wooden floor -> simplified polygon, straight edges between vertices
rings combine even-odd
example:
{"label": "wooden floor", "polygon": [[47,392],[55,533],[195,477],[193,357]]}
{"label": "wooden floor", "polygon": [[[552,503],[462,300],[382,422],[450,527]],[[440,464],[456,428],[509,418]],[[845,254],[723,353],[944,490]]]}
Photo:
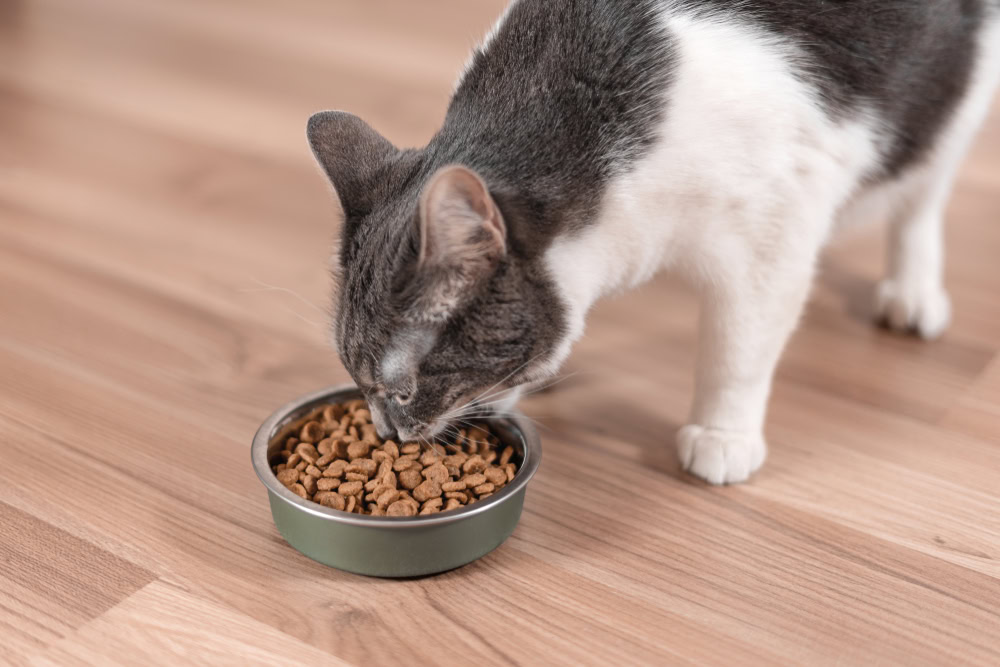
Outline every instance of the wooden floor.
{"label": "wooden floor", "polygon": [[355,110],[399,144],[418,145],[434,132],[468,49],[501,9],[502,0],[170,0],[7,0],[0,4],[0,647],[0,663],[473,664],[999,664],[1000,645],[1000,106],[962,172],[949,216],[949,277],[957,320],[943,340],[929,345],[869,327],[868,295],[882,265],[879,230],[857,231],[828,252],[811,307],[780,368],[769,424],[770,461],[748,486],[711,489],[679,473],[671,442],[690,400],[695,308],[691,297],[665,278],[598,308],[566,371],[574,374],[550,393],[529,398],[523,408],[544,425],[545,461],[529,492],[522,522],[508,543],[479,562],[441,576],[409,581],[370,580],[319,566],[286,546],[271,522],[265,493],[251,471],[248,447],[255,428],[275,407],[304,392],[347,379],[324,335],[328,251],[335,226],[333,201],[304,144],[304,120],[316,109]]}

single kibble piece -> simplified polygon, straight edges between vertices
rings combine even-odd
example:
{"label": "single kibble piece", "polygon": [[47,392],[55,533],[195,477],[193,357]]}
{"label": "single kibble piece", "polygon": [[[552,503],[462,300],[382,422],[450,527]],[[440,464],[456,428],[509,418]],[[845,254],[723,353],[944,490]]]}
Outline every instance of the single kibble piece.
{"label": "single kibble piece", "polygon": [[401,454],[408,455],[419,454],[421,448],[418,443],[405,443],[400,449]]}
{"label": "single kibble piece", "polygon": [[421,507],[419,513],[421,515],[431,514],[440,512],[443,504],[443,500],[441,497],[437,497],[427,500]]}
{"label": "single kibble piece", "polygon": [[317,488],[317,480],[318,478],[312,475],[306,475],[300,482],[310,496],[316,492]]}
{"label": "single kibble piece", "polygon": [[376,503],[379,508],[386,509],[391,504],[397,501],[400,497],[400,491],[393,489],[384,491],[382,494],[378,495]]}
{"label": "single kibble piece", "polygon": [[363,485],[361,481],[348,481],[342,483],[338,488],[338,493],[344,496],[353,496],[359,493],[363,490]]}
{"label": "single kibble piece", "polygon": [[459,499],[453,498],[448,498],[444,507],[442,511],[448,511],[459,508],[463,506]]}
{"label": "single kibble piece", "polygon": [[477,495],[490,494],[495,490],[495,485],[489,482],[486,482],[475,487],[473,490]]}
{"label": "single kibble piece", "polygon": [[398,458],[400,455],[400,451],[397,444],[392,441],[386,441],[384,445],[383,444],[383,449],[388,455],[394,459]]}
{"label": "single kibble piece", "polygon": [[310,421],[305,424],[300,431],[299,438],[303,443],[316,443],[323,439],[325,433],[321,423],[314,421]]}
{"label": "single kibble piece", "polygon": [[420,465],[412,455],[404,455],[393,461],[392,469],[397,472],[401,472],[410,468],[420,468]]}
{"label": "single kibble piece", "polygon": [[507,479],[506,473],[502,469],[495,467],[490,467],[485,470],[485,476],[487,480],[495,485],[506,483]]}
{"label": "single kibble piece", "polygon": [[447,492],[464,491],[466,488],[466,481],[449,481],[451,482],[446,482],[441,485],[443,492]]}
{"label": "single kibble piece", "polygon": [[388,516],[414,516],[416,513],[413,503],[402,500],[398,500],[389,505],[386,512]]}
{"label": "single kibble piece", "polygon": [[422,474],[426,479],[435,481],[439,484],[443,484],[451,478],[447,468],[441,463],[434,463],[422,471]]}
{"label": "single kibble piece", "polygon": [[423,477],[420,470],[412,468],[400,472],[398,476],[399,484],[408,490],[414,489],[423,482]]}
{"label": "single kibble piece", "polygon": [[294,483],[289,487],[292,492],[298,495],[304,499],[308,499],[308,494],[305,488],[302,484],[298,483]]}
{"label": "single kibble piece", "polygon": [[365,458],[353,459],[346,469],[347,472],[358,472],[370,476],[374,475],[377,469],[378,464],[373,459]]}
{"label": "single kibble piece", "polygon": [[504,467],[510,460],[514,452],[513,447],[507,445],[501,454],[499,464],[500,467]]}
{"label": "single kibble piece", "polygon": [[348,446],[347,451],[348,458],[352,460],[360,458],[367,457],[371,450],[372,443],[365,441],[355,441]]}
{"label": "single kibble piece", "polygon": [[344,510],[346,506],[346,501],[344,497],[338,493],[327,492],[320,501],[323,506],[333,509],[340,510]]}
{"label": "single kibble piece", "polygon": [[341,477],[344,475],[348,462],[344,460],[335,460],[328,466],[324,472],[324,476],[329,477]]}
{"label": "single kibble piece", "polygon": [[349,443],[346,438],[340,437],[333,441],[332,452],[337,459],[346,459],[348,456]]}
{"label": "single kibble piece", "polygon": [[461,503],[465,503],[469,501],[468,495],[464,492],[448,492],[444,494],[445,498],[452,499],[458,499]]}
{"label": "single kibble piece", "polygon": [[467,488],[472,488],[482,484],[486,482],[487,478],[485,474],[481,473],[470,475],[464,478]]}
{"label": "single kibble piece", "polygon": [[299,481],[300,472],[293,468],[287,469],[280,471],[277,475],[278,480],[285,486],[289,486]]}
{"label": "single kibble piece", "polygon": [[335,489],[341,485],[341,479],[324,477],[317,481],[317,488],[321,491],[325,492]]}
{"label": "single kibble piece", "polygon": [[459,467],[468,460],[467,454],[461,453],[451,454],[443,458],[442,463],[447,466]]}
{"label": "single kibble piece", "polygon": [[[329,459],[332,460],[336,457],[333,453],[333,438],[325,438],[316,445],[317,450],[320,455],[320,461],[321,460],[328,456],[332,458]],[[321,465],[327,465],[325,463]]]}
{"label": "single kibble piece", "polygon": [[462,470],[467,474],[473,474],[482,472],[486,467],[486,463],[482,457],[477,454],[470,457],[462,466]]}
{"label": "single kibble piece", "polygon": [[415,499],[420,502],[424,502],[432,498],[441,496],[442,490],[441,485],[432,480],[428,479],[413,489],[412,494]]}
{"label": "single kibble piece", "polygon": [[315,446],[307,442],[303,442],[295,447],[295,453],[299,454],[303,459],[312,461],[313,462],[319,458],[318,452]]}

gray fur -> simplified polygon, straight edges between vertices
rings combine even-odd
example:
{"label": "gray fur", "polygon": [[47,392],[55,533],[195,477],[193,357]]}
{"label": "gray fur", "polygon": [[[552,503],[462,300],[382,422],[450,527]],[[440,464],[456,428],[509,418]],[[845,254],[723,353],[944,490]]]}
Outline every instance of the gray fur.
{"label": "gray fur", "polygon": [[[385,431],[395,428],[416,435],[456,403],[496,384],[518,385],[559,346],[566,332],[565,312],[542,258],[554,239],[591,224],[610,178],[627,170],[651,148],[664,113],[669,113],[669,85],[677,56],[659,18],[667,5],[744,19],[792,39],[804,52],[799,74],[817,89],[831,117],[844,117],[868,106],[881,116],[888,135],[880,179],[897,173],[918,161],[937,136],[966,87],[974,58],[974,35],[993,0],[625,0],[517,0],[487,49],[477,52],[453,97],[442,128],[425,148],[398,150],[357,118],[341,112],[323,112],[310,119],[308,135],[315,154],[333,183],[346,215],[337,259],[341,270],[335,301],[335,337],[342,360],[373,404]],[[463,267],[419,266],[421,193],[434,174],[450,164],[473,169],[487,185],[506,225],[505,252],[459,277]],[[457,284],[462,299],[438,312],[439,294],[454,294]],[[384,358],[393,350],[393,378],[382,378]]]}

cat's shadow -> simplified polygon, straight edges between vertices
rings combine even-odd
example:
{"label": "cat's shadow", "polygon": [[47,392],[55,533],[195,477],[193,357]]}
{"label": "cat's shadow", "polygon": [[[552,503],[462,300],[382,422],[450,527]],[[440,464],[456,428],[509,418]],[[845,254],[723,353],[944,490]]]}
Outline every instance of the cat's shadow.
{"label": "cat's shadow", "polygon": [[[584,395],[574,401],[574,417],[571,421],[564,415],[560,417],[546,413],[545,409],[531,411],[544,427],[540,434],[544,441],[547,433],[558,434],[564,440],[594,449],[599,449],[613,456],[621,450],[625,457],[646,468],[663,473],[671,478],[689,482],[698,482],[682,470],[677,460],[674,442],[675,435],[681,424],[657,411],[623,397],[601,392],[601,383],[595,382],[584,389]],[[570,388],[557,386],[546,391],[546,400],[558,400],[558,394]],[[587,380],[577,379],[574,385],[585,384]]]}
{"label": "cat's shadow", "polygon": [[674,443],[675,435],[681,424],[641,405],[621,398],[604,396],[603,400],[609,414],[614,415],[615,438],[637,449],[636,462],[646,468],[656,470],[676,479],[689,482],[695,479],[682,470],[677,459]]}
{"label": "cat's shadow", "polygon": [[843,305],[842,313],[856,322],[869,323],[874,322],[876,318],[874,296],[876,288],[876,283],[867,277],[846,268],[835,259],[825,256],[820,261],[817,279],[818,284],[836,294]]}

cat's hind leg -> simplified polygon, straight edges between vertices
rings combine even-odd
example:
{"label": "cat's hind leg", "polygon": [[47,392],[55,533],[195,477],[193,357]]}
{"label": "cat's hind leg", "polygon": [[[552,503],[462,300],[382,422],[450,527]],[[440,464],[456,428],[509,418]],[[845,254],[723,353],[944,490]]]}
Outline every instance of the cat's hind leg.
{"label": "cat's hind leg", "polygon": [[943,236],[944,210],[947,203],[954,171],[954,167],[947,170],[924,168],[909,177],[906,190],[890,221],[888,245],[887,274],[876,289],[876,316],[881,324],[897,331],[912,332],[926,339],[936,338],[945,330],[950,321],[951,311],[950,301],[944,286],[944,240]]}
{"label": "cat's hind leg", "polygon": [[943,284],[944,256],[944,214],[958,169],[974,136],[988,111],[1000,74],[1000,19],[996,19],[980,36],[980,59],[966,95],[934,146],[899,182],[888,186],[899,194],[889,220],[888,271],[876,290],[876,310],[879,320],[892,329],[913,332],[928,340],[939,336],[950,322],[951,306]]}

